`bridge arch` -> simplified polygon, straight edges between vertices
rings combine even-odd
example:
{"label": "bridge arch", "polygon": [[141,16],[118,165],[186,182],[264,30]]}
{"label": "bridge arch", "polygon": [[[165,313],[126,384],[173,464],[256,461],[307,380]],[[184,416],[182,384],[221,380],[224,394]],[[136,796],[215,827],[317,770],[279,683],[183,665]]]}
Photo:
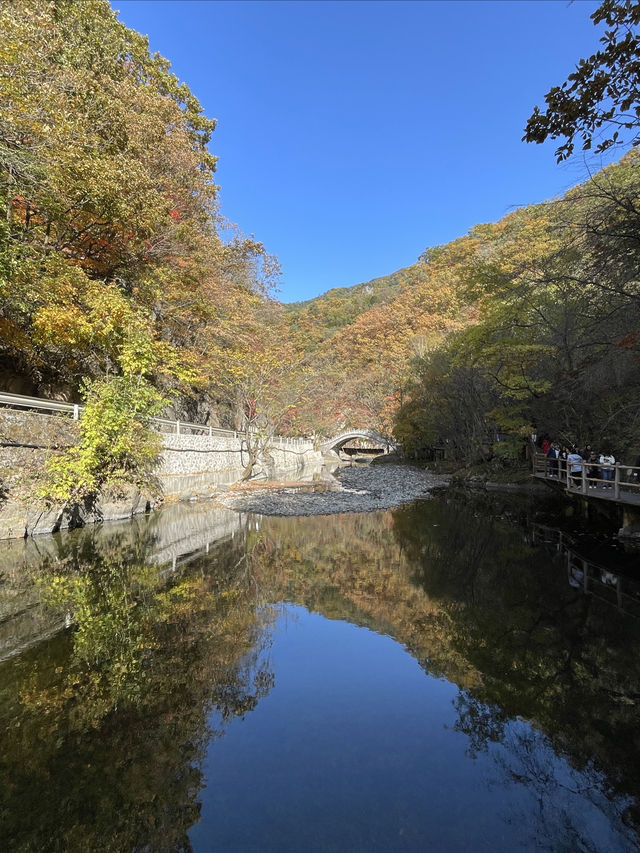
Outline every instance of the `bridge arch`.
{"label": "bridge arch", "polygon": [[386,436],[377,431],[368,429],[352,429],[343,432],[336,436],[323,442],[320,446],[321,452],[338,452],[342,446],[355,439],[364,439],[378,445],[385,454],[397,449],[397,443],[392,437]]}

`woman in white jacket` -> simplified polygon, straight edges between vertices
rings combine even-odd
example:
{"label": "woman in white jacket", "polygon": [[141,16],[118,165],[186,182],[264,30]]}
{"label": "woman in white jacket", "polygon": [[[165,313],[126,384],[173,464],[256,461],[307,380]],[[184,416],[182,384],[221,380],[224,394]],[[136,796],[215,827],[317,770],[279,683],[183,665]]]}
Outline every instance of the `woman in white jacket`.
{"label": "woman in white jacket", "polygon": [[[602,478],[604,481],[612,481],[614,476],[615,457],[611,454],[603,453],[600,457],[599,461],[602,472]],[[612,487],[605,482],[604,484],[604,488],[610,488]]]}

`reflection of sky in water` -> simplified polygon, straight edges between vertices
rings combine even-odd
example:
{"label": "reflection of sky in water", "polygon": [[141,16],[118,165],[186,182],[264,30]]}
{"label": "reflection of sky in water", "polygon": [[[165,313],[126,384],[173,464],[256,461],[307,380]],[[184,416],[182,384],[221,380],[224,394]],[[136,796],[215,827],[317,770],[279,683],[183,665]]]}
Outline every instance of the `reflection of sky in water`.
{"label": "reflection of sky in water", "polygon": [[201,793],[201,821],[188,833],[195,851],[447,851],[631,851],[637,849],[612,806],[591,783],[602,780],[577,773],[553,753],[545,737],[520,720],[506,724],[502,741],[471,757],[468,736],[456,730],[458,687],[424,674],[417,662],[390,638],[287,605],[275,627],[272,645],[266,652],[276,685],[243,720],[234,720],[223,738],[211,744],[203,765],[207,785]]}
{"label": "reflection of sky in water", "polygon": [[[517,851],[631,851],[637,848],[619,816],[628,802],[613,793],[635,794],[639,789],[636,697],[640,688],[640,622],[630,617],[629,604],[638,604],[636,581],[589,569],[578,582],[567,567],[556,529],[535,543],[513,498],[457,498],[452,491],[394,512],[299,519],[240,515],[208,505],[175,505],[146,518],[14,544],[0,557],[6,583],[0,586],[0,658],[4,647],[9,660],[0,667],[0,850],[97,851],[186,849],[186,832],[196,851]],[[85,615],[87,633],[72,630],[47,639],[50,617],[58,629],[65,612],[36,607],[40,587],[23,568],[40,564],[85,578],[91,607],[85,613],[82,596],[69,608]],[[292,605],[261,607],[282,599],[308,604],[334,621]],[[588,767],[581,774],[555,755],[551,743],[579,767]],[[83,636],[97,664],[85,666]],[[119,590],[137,604],[123,608]],[[609,776],[607,780],[589,767],[591,760]],[[624,819],[638,817],[635,800]],[[206,716],[217,737],[204,733]]]}

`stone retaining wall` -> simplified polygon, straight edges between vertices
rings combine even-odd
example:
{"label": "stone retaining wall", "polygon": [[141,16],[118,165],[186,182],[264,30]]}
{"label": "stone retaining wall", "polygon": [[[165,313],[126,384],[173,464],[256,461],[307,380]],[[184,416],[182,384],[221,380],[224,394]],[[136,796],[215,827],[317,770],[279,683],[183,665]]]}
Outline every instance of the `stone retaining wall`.
{"label": "stone retaining wall", "polygon": [[0,483],[10,490],[19,489],[20,484],[41,468],[47,456],[54,451],[72,446],[78,439],[78,424],[68,416],[43,414],[34,412],[0,409]]}
{"label": "stone retaining wall", "polygon": [[[89,507],[78,506],[67,508],[26,505],[21,497],[29,492],[29,481],[42,467],[47,456],[56,451],[73,445],[78,439],[78,423],[67,416],[42,414],[26,411],[0,409],[0,539],[18,538],[96,522],[126,518],[150,510],[154,500],[132,488],[126,496],[101,495],[97,503]],[[156,475],[164,496],[182,499],[194,499],[211,496],[219,488],[239,480],[249,459],[242,438],[229,435],[187,435],[163,434],[163,450]],[[263,477],[299,472],[308,465],[322,462],[322,454],[314,450],[311,441],[301,444],[276,442],[254,468],[254,475]]]}
{"label": "stone retaining wall", "polygon": [[[163,436],[164,447],[157,476],[165,495],[185,498],[209,495],[218,487],[238,481],[248,461],[248,455],[240,437],[214,435],[206,436],[169,434]],[[277,473],[293,473],[303,470],[307,465],[322,462],[322,454],[314,449],[311,441],[303,444],[275,444],[269,448],[267,457],[259,459],[254,470],[254,476],[272,476]]]}

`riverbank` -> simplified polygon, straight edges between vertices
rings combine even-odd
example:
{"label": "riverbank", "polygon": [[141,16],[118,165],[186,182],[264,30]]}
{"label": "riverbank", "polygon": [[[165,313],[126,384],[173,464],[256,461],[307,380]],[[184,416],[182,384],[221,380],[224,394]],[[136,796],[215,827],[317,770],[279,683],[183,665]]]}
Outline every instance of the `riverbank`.
{"label": "riverbank", "polygon": [[[147,513],[166,501],[209,499],[241,478],[248,462],[248,456],[243,435],[217,430],[209,434],[180,433],[176,424],[176,433],[162,433],[162,445],[149,488],[143,492],[132,485],[104,489],[92,498],[71,504],[51,504],[38,497],[42,473],[48,459],[77,445],[80,435],[78,422],[65,415],[2,408],[0,412],[0,540],[35,536],[107,521],[116,521]],[[273,477],[278,472],[287,472],[287,476],[294,477],[309,469],[323,465],[323,456],[310,441],[274,437],[268,448],[261,454],[254,468],[254,475]]]}
{"label": "riverbank", "polygon": [[449,477],[406,465],[387,464],[383,467],[358,466],[341,468],[333,475],[327,475],[321,480],[310,483],[291,483],[277,482],[260,484],[236,485],[220,496],[218,502],[227,508],[242,512],[252,512],[263,515],[284,516],[304,516],[359,512],[367,512],[395,507],[422,498],[429,497],[433,489],[448,485]]}

